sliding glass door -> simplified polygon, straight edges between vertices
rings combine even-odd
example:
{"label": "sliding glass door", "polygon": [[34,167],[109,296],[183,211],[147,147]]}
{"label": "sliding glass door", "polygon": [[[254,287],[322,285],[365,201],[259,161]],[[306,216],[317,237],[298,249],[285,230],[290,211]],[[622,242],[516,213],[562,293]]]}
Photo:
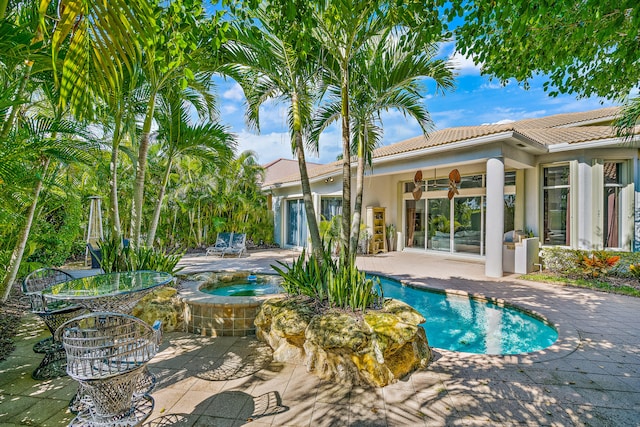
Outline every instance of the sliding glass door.
{"label": "sliding glass door", "polygon": [[306,214],[304,208],[304,201],[301,199],[287,200],[287,237],[286,244],[292,246],[305,247],[307,239],[307,227]]}
{"label": "sliding glass door", "polygon": [[483,197],[477,196],[475,197],[460,197],[453,199],[454,235],[454,251],[457,252],[477,254],[481,254],[482,244],[483,239],[482,232],[483,202]]}
{"label": "sliding glass door", "polygon": [[450,209],[451,203],[448,198],[441,198],[437,199],[428,199],[428,241],[427,248],[433,250],[450,252],[450,243],[451,239],[450,230]]}

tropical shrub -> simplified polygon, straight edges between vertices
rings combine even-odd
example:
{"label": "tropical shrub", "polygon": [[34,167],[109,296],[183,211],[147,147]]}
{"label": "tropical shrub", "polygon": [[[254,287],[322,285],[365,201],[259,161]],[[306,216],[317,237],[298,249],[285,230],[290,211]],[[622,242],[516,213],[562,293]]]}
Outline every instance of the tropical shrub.
{"label": "tropical shrub", "polygon": [[164,250],[142,246],[137,248],[133,248],[125,241],[109,237],[101,241],[99,245],[101,252],[101,259],[100,264],[102,269],[106,272],[149,270],[165,272],[173,274],[179,272],[182,268],[175,269],[177,264],[185,253],[177,250],[166,252]]}
{"label": "tropical shrub", "polygon": [[353,261],[337,261],[331,258],[331,251],[324,249],[321,261],[312,254],[307,257],[305,251],[290,265],[283,263],[279,261],[280,267],[272,266],[283,279],[283,287],[289,295],[303,295],[315,300],[318,306],[345,308],[364,311],[370,308],[377,308],[381,306],[383,301],[383,292],[378,278],[367,277],[366,273],[358,270]]}
{"label": "tropical shrub", "polygon": [[369,308],[378,308],[382,306],[383,296],[379,278],[375,277],[367,277],[365,272],[359,271],[353,262],[339,268],[335,273],[329,275],[327,286],[329,299],[328,300],[329,306],[364,311]]}
{"label": "tropical shrub", "polygon": [[612,267],[616,265],[620,259],[620,256],[611,255],[608,251],[593,251],[590,255],[580,254],[577,261],[583,275],[593,278],[606,275],[610,271]]}
{"label": "tropical shrub", "polygon": [[576,260],[582,255],[583,251],[557,247],[546,247],[541,250],[539,254],[546,269],[553,273],[559,273],[572,275],[573,274],[578,274],[580,270]]}
{"label": "tropical shrub", "polygon": [[540,256],[545,267],[549,272],[571,276],[585,276],[593,278],[611,275],[622,277],[630,277],[634,276],[634,272],[630,268],[631,265],[636,264],[640,267],[640,253],[611,251],[598,251],[578,250],[556,247],[546,247],[540,251]]}
{"label": "tropical shrub", "polygon": [[640,263],[636,263],[638,264],[630,264],[629,267],[629,272],[631,276],[637,279],[640,279]]}
{"label": "tropical shrub", "polygon": [[43,212],[36,222],[31,231],[31,242],[36,249],[28,256],[27,261],[46,266],[62,266],[70,256],[75,242],[81,231],[80,223],[82,214],[81,200],[70,197],[64,198],[52,197],[43,203]]}
{"label": "tropical shrub", "polygon": [[318,259],[313,253],[306,257],[306,252],[303,248],[301,255],[289,265],[279,261],[280,267],[272,265],[272,267],[283,279],[282,285],[286,293],[293,295],[304,295],[321,302],[327,300],[327,282],[330,276],[337,268],[336,262],[331,257],[329,250],[324,250],[322,260]]}

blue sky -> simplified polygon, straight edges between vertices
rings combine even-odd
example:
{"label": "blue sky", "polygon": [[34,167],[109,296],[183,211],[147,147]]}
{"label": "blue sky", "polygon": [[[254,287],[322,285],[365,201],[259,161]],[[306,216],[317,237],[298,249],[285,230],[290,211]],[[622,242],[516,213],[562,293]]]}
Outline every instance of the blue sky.
{"label": "blue sky", "polygon": [[[527,91],[513,81],[503,87],[496,81],[480,75],[480,70],[473,62],[454,53],[453,42],[442,47],[441,54],[455,62],[457,68],[456,89],[443,95],[437,95],[429,91],[430,85],[425,83],[425,104],[435,124],[436,130],[457,126],[477,125],[540,117],[555,114],[590,110],[615,105],[599,98],[578,99],[574,96],[566,95],[550,98],[542,88],[544,77],[535,77]],[[244,97],[241,89],[235,81],[219,79],[217,83],[220,100],[221,119],[238,137],[239,151],[251,150],[257,153],[259,162],[265,164],[278,158],[294,159],[291,150],[285,110],[285,106],[271,103],[261,109],[261,134],[247,128],[244,119]],[[419,135],[420,130],[416,122],[405,118],[398,112],[390,112],[383,115],[384,136],[383,145],[387,145]],[[340,130],[336,124],[321,135],[319,156],[308,154],[307,161],[321,163],[333,162],[342,151]]]}

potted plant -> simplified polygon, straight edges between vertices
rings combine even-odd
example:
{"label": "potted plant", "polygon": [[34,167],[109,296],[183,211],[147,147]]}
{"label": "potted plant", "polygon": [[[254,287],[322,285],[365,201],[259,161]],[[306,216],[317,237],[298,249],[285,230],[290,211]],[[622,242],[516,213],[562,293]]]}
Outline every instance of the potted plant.
{"label": "potted plant", "polygon": [[396,234],[397,230],[395,225],[393,224],[388,224],[386,227],[386,232],[388,240],[388,251],[392,251],[395,250],[395,244]]}

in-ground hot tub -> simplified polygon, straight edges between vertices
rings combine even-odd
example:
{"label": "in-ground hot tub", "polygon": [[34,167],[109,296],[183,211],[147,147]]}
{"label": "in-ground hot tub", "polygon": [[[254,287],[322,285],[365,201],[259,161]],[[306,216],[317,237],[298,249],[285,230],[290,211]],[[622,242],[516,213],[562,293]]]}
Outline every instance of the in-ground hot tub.
{"label": "in-ground hot tub", "polygon": [[[189,275],[181,280],[182,288],[179,292],[179,296],[184,304],[184,320],[188,332],[204,336],[243,336],[255,334],[254,321],[259,307],[263,301],[276,295],[279,289],[277,285],[281,282],[280,275],[256,274],[246,272],[206,272]],[[250,292],[250,285],[256,283],[256,292]],[[265,288],[269,289],[269,293],[263,293]],[[221,293],[224,295],[215,295],[211,293]],[[234,285],[238,290],[233,290]]]}

